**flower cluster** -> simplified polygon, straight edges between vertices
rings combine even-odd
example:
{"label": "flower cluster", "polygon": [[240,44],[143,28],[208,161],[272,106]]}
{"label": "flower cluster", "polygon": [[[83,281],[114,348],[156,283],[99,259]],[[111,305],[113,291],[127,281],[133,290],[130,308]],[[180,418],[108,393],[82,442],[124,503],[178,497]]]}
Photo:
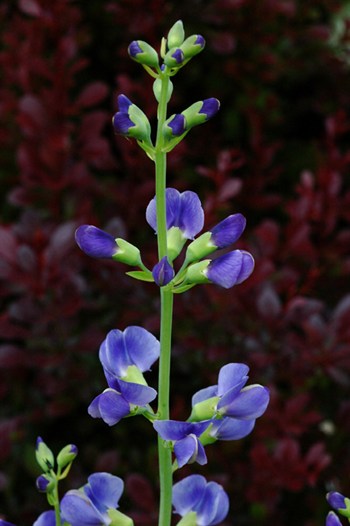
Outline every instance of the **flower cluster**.
{"label": "flower cluster", "polygon": [[[208,231],[194,239],[197,234],[202,230],[204,223],[204,212],[198,195],[191,191],[180,192],[173,188],[166,188],[167,254],[151,271],[144,266],[141,260],[140,252],[137,248],[126,241],[119,238],[115,239],[110,234],[91,225],[83,225],[76,230],[76,239],[79,246],[84,252],[93,257],[100,258],[107,257],[130,265],[137,266],[141,269],[140,273],[128,273],[136,278],[156,282],[160,287],[172,283],[174,287],[174,292],[182,292],[200,283],[213,283],[223,287],[228,288],[241,283],[249,277],[254,268],[254,258],[248,251],[238,249],[212,259],[202,259],[218,250],[226,248],[236,242],[243,232],[246,224],[245,217],[241,213],[232,214]],[[146,207],[146,220],[157,234],[156,198],[154,197]],[[176,276],[171,262],[179,255],[187,240],[192,240],[186,251],[184,264]]]}

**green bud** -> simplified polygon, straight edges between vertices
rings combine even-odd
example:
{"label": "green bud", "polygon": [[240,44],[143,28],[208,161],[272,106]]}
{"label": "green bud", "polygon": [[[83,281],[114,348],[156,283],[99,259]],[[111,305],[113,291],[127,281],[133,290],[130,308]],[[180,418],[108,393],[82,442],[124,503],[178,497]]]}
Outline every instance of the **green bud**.
{"label": "green bud", "polygon": [[173,48],[168,51],[164,57],[164,64],[170,68],[178,68],[182,67],[185,58],[182,50],[178,47],[179,48]]}
{"label": "green bud", "polygon": [[140,250],[132,244],[121,238],[116,238],[116,243],[118,247],[118,251],[111,257],[115,260],[132,266],[141,266],[142,264]]}
{"label": "green bud", "polygon": [[186,241],[180,228],[175,226],[169,229],[167,233],[167,247],[168,251],[167,255],[168,257],[168,261],[171,262],[179,255]]}
{"label": "green bud", "polygon": [[132,366],[128,366],[125,376],[121,378],[123,381],[127,382],[134,383],[146,386],[148,385],[142,373],[139,368],[135,365],[130,365]]}
{"label": "green bud", "polygon": [[194,126],[204,123],[207,119],[207,115],[204,113],[199,113],[203,106],[203,101],[198,101],[190,106],[190,107],[180,113],[186,118],[187,129],[189,129],[193,127]]}
{"label": "green bud", "polygon": [[187,248],[186,255],[186,262],[191,263],[199,260],[215,251],[217,248],[211,241],[212,236],[211,232],[205,232],[200,236],[190,243]]}
{"label": "green bud", "polygon": [[75,445],[71,444],[65,446],[59,453],[56,458],[57,464],[60,469],[63,469],[75,459],[78,453],[78,449]]}
{"label": "green bud", "polygon": [[[154,95],[158,103],[159,101],[160,103],[161,89],[162,85],[162,81],[159,77],[154,81],[153,85],[153,89]],[[173,84],[169,78],[167,97],[167,101],[168,103],[172,95],[173,89]]]}
{"label": "green bud", "polygon": [[184,54],[185,60],[188,60],[198,54],[202,51],[205,45],[205,41],[203,37],[200,35],[193,35],[189,37],[181,44],[180,48]]}
{"label": "green bud", "polygon": [[174,47],[179,47],[184,42],[185,34],[183,24],[181,20],[178,20],[171,28],[168,34],[167,39],[167,44],[169,49],[173,48]]}
{"label": "green bud", "polygon": [[36,443],[36,452],[35,450],[36,459],[39,465],[44,472],[45,473],[49,472],[53,468],[55,464],[54,456],[51,450],[43,441],[41,437],[38,437]]}
{"label": "green bud", "polygon": [[110,526],[133,526],[133,520],[129,517],[118,510],[114,509],[109,509],[107,512],[109,517],[111,520]]}
{"label": "green bud", "polygon": [[217,404],[220,399],[221,398],[216,396],[195,404],[192,410],[189,420],[194,422],[212,419],[216,413]]}
{"label": "green bud", "polygon": [[150,140],[151,131],[151,127],[148,119],[144,112],[134,104],[129,106],[128,114],[130,119],[134,124],[134,126],[131,126],[128,131],[128,135],[135,138],[135,139],[144,141],[151,144],[151,138]]}
{"label": "green bud", "polygon": [[159,65],[159,60],[158,55],[155,49],[146,42],[139,40],[131,42],[128,48],[128,51],[131,58],[137,62],[143,65],[148,66],[152,68],[157,68]]}
{"label": "green bud", "polygon": [[186,284],[190,283],[194,284],[211,283],[206,276],[205,272],[209,265],[211,261],[207,259],[191,265],[187,268],[185,279],[184,282]]}

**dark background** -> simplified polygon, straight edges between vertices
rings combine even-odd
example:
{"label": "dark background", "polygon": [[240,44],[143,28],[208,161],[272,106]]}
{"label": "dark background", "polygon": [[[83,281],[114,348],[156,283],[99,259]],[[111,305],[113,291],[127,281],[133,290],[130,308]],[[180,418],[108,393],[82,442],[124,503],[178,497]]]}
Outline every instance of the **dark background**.
{"label": "dark background", "polygon": [[[154,194],[153,164],[133,142],[114,135],[111,125],[116,95],[123,92],[145,111],[154,125],[156,108],[151,81],[141,67],[127,57],[127,44],[141,38],[159,49],[159,41],[177,19],[182,18],[187,35],[198,33],[206,37],[207,48],[174,78],[175,90],[169,112],[178,112],[198,100],[214,96],[221,100],[221,112],[209,123],[194,130],[169,157],[169,186],[197,191],[205,208],[207,229],[231,213],[242,212],[247,218],[247,230],[237,246],[253,252],[257,270],[245,284],[226,291],[213,286],[200,286],[176,298],[172,379],[172,419],[188,418],[192,393],[215,382],[221,365],[240,360],[251,366],[250,381],[270,386],[272,402],[248,439],[207,446],[209,465],[184,467],[180,475],[198,472],[222,483],[230,495],[231,509],[225,524],[264,526],[322,526],[328,508],[323,497],[330,488],[349,494],[350,368],[350,239],[349,216],[350,60],[349,3],[332,0],[210,0],[206,1],[128,0],[113,1],[21,0],[1,4],[0,97],[0,182],[2,199],[0,237],[0,487],[1,511],[7,520],[25,526],[47,507],[45,497],[36,492],[34,482],[39,472],[34,459],[34,442],[39,434],[56,452],[67,443],[75,443],[81,452],[63,489],[80,486],[92,471],[109,470],[127,481],[121,510],[132,514],[139,526],[155,525],[157,510],[157,470],[155,434],[147,422],[135,417],[111,428],[87,415],[86,407],[106,385],[96,352],[107,331],[137,323],[158,335],[158,291],[152,285],[127,278],[123,265],[89,259],[74,244],[75,227],[91,223],[139,246],[147,266],[156,263],[155,237],[145,220],[145,208]],[[157,366],[148,381],[156,386]]]}

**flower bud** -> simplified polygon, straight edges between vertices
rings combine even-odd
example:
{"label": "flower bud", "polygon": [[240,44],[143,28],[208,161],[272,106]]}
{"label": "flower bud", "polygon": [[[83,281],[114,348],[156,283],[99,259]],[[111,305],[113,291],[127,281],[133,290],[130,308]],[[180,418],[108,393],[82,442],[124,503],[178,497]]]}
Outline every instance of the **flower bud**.
{"label": "flower bud", "polygon": [[62,449],[57,456],[56,461],[57,459],[57,464],[59,468],[63,469],[75,459],[78,453],[78,447],[72,444],[69,444]]}
{"label": "flower bud", "polygon": [[329,504],[340,514],[348,518],[350,518],[350,499],[344,496],[341,493],[334,491],[327,493],[326,498]]}
{"label": "flower bud", "polygon": [[167,257],[165,256],[153,267],[152,273],[155,283],[159,286],[164,286],[168,284],[172,280],[174,276],[174,270],[168,261]]}
{"label": "flower bud", "polygon": [[184,30],[183,24],[181,20],[178,20],[171,28],[169,31],[167,38],[167,43],[168,49],[181,46],[183,44],[185,35]]}
{"label": "flower bud", "polygon": [[169,138],[174,137],[178,137],[180,136],[187,131],[186,128],[186,122],[185,117],[181,114],[173,114],[164,124],[164,132],[165,136]]}
{"label": "flower bud", "polygon": [[193,35],[189,37],[181,44],[180,48],[182,51],[184,55],[185,60],[187,60],[193,57],[198,54],[204,49],[205,45],[205,39],[200,35]]}
{"label": "flower bud", "polygon": [[[162,85],[162,82],[160,78],[156,78],[153,84],[153,90],[155,97],[158,102],[160,102],[160,98]],[[167,101],[168,103],[170,99],[173,91],[173,84],[169,78],[167,97]]]}
{"label": "flower bud", "polygon": [[189,129],[197,125],[201,124],[205,122],[215,115],[218,111],[220,107],[220,102],[215,98],[210,98],[195,103],[181,113],[185,117],[186,121],[186,128]]}
{"label": "flower bud", "polygon": [[151,67],[157,68],[159,64],[159,60],[158,55],[155,49],[147,43],[141,40],[136,41],[132,41],[128,48],[128,52],[131,58],[140,64],[145,65]]}
{"label": "flower bud", "polygon": [[112,235],[92,225],[82,225],[76,230],[75,237],[77,243],[80,249],[88,255],[97,258],[112,258],[116,253],[118,249],[116,242]]}
{"label": "flower bud", "polygon": [[54,456],[51,450],[43,441],[41,437],[38,437],[36,443],[36,450],[35,452],[37,461],[42,470],[46,473],[50,471],[54,466],[55,461],[54,460]]}
{"label": "flower bud", "polygon": [[340,520],[336,514],[332,511],[328,513],[326,519],[326,526],[342,526],[342,524]]}
{"label": "flower bud", "polygon": [[50,476],[46,475],[40,475],[36,480],[36,486],[39,492],[46,493],[50,491],[54,486],[54,481]]}
{"label": "flower bud", "polygon": [[171,48],[166,54],[164,58],[164,64],[169,67],[172,68],[177,68],[181,67],[184,61],[184,55],[183,51],[179,48]]}
{"label": "flower bud", "polygon": [[121,94],[118,97],[119,112],[115,114],[112,120],[115,132],[128,137],[132,137],[138,140],[147,142],[147,143],[151,144],[150,133],[151,135],[151,128],[147,116],[143,113],[141,109],[131,102],[125,95]]}

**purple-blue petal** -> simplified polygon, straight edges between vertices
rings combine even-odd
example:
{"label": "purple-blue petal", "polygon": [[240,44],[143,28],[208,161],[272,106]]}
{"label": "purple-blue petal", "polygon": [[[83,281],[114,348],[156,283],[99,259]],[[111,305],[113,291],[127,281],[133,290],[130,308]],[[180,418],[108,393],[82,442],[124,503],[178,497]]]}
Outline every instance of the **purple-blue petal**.
{"label": "purple-blue petal", "polygon": [[[180,228],[185,238],[191,239],[203,228],[204,220],[204,213],[198,195],[190,191],[186,191],[182,193],[173,188],[166,188],[166,204],[167,226],[168,231],[172,227],[176,227]],[[146,219],[150,226],[157,232],[156,203],[155,196],[150,202],[146,210]]]}
{"label": "purple-blue petal", "polygon": [[46,492],[47,486],[48,486],[50,482],[46,476],[42,475],[41,475],[37,477],[36,482],[36,488],[37,488],[39,492]]}
{"label": "purple-blue petal", "polygon": [[238,440],[250,434],[253,429],[255,425],[255,420],[241,420],[229,417],[227,417],[221,420],[214,420],[210,429],[210,435],[220,440]]}
{"label": "purple-blue petal", "polygon": [[139,406],[143,406],[149,403],[155,399],[157,395],[157,391],[151,387],[136,383],[128,382],[119,379],[119,383],[122,395],[125,400],[130,403]]}
{"label": "purple-blue petal", "polygon": [[[252,385],[243,389],[234,399],[231,404],[225,407],[225,415],[246,420],[255,419],[261,416],[265,411],[269,402],[269,391],[267,388],[260,385]],[[218,409],[222,408],[219,401]]]}
{"label": "purple-blue petal", "polygon": [[205,465],[207,462],[207,458],[204,447],[200,441],[198,439],[197,444],[197,451],[196,462],[201,465]]}
{"label": "purple-blue petal", "polygon": [[331,507],[336,510],[341,509],[346,509],[345,497],[341,493],[334,491],[327,493],[326,498]]}
{"label": "purple-blue petal", "polygon": [[96,508],[92,502],[82,491],[76,490],[69,490],[61,500],[61,510],[62,520],[67,522],[72,526],[96,526],[107,525],[111,522],[106,512],[102,513]]}
{"label": "purple-blue petal", "polygon": [[129,118],[128,113],[124,112],[117,112],[114,116],[112,120],[113,125],[115,132],[123,135],[127,135],[128,134],[131,127],[135,126],[135,123]]}
{"label": "purple-blue petal", "polygon": [[[52,510],[48,510],[50,511],[46,511],[41,514],[40,515],[33,524],[33,526],[55,526],[56,524],[55,512]],[[5,523],[5,525],[11,523]],[[2,526],[1,523],[0,524]]]}
{"label": "purple-blue petal", "polygon": [[118,249],[116,242],[112,235],[92,225],[82,225],[75,231],[75,238],[77,243],[81,250],[91,257],[100,258],[110,258],[115,255]]}
{"label": "purple-blue petal", "polygon": [[184,59],[184,55],[183,51],[179,48],[178,48],[171,54],[172,58],[174,58],[178,64],[180,64],[182,63]]}
{"label": "purple-blue petal", "polygon": [[248,380],[248,376],[249,368],[246,364],[238,363],[229,363],[222,367],[220,370],[218,378],[218,396],[224,395],[225,393],[233,388],[236,388],[238,393]]}
{"label": "purple-blue petal", "polygon": [[182,467],[190,461],[194,462],[196,460],[198,447],[198,439],[193,435],[189,435],[182,439],[177,441],[174,446],[174,453],[177,460],[178,466],[180,468]]}
{"label": "purple-blue petal", "polygon": [[94,473],[88,477],[88,484],[84,486],[84,493],[88,496],[99,511],[103,513],[110,508],[116,509],[120,498],[123,492],[124,486],[122,479],[109,473],[99,472],[101,473]]}
{"label": "purple-blue petal", "polygon": [[183,516],[192,511],[201,500],[207,484],[206,479],[200,475],[190,475],[174,485],[173,488],[173,493],[172,500],[175,513]]}
{"label": "purple-blue petal", "polygon": [[0,526],[15,526],[14,524],[6,521],[2,519],[0,519]]}
{"label": "purple-blue petal", "polygon": [[211,242],[218,248],[224,248],[236,242],[239,238],[244,230],[246,225],[246,219],[242,214],[238,213],[229,216],[225,219],[216,225],[211,231]]}
{"label": "purple-blue petal", "polygon": [[171,128],[173,136],[179,136],[183,134],[186,130],[186,124],[185,117],[181,114],[176,114],[171,121],[166,125]]}
{"label": "purple-blue petal", "polygon": [[220,102],[215,98],[204,99],[201,109],[199,111],[200,114],[205,114],[207,120],[214,116],[219,110],[220,106]]}
{"label": "purple-blue petal", "polygon": [[202,47],[200,48],[204,48],[205,44],[205,40],[203,36],[201,35],[197,35],[197,37],[194,43],[194,45],[198,45]]}
{"label": "purple-blue petal", "polygon": [[139,54],[144,52],[143,51],[140,46],[139,47],[138,41],[132,41],[129,46],[128,49],[128,53],[129,53],[131,57],[135,57]]}
{"label": "purple-blue petal", "polygon": [[336,514],[332,511],[331,511],[327,514],[326,521],[326,526],[342,526],[342,524],[340,520]]}
{"label": "purple-blue petal", "polygon": [[236,280],[236,284],[239,284],[246,280],[251,274],[254,270],[255,262],[253,257],[249,252],[245,251],[241,251],[243,256],[243,260],[241,270]]}
{"label": "purple-blue petal", "polygon": [[196,404],[197,404],[210,398],[217,396],[217,390],[218,386],[214,385],[200,390],[192,396],[192,407]]}
{"label": "purple-blue petal", "polygon": [[201,526],[213,526],[224,520],[227,515],[229,508],[229,500],[227,495],[222,486],[214,482],[209,482],[206,487],[201,502],[196,506],[197,520],[197,524]]}
{"label": "purple-blue petal", "polygon": [[120,394],[112,389],[107,389],[95,398],[88,407],[88,413],[94,418],[101,418],[110,426],[114,425],[130,413],[130,405]]}
{"label": "purple-blue petal", "polygon": [[206,277],[212,282],[225,288],[229,288],[244,281],[251,273],[254,267],[254,260],[251,255],[247,252],[239,250],[235,250],[215,259],[211,261],[206,270]]}
{"label": "purple-blue petal", "polygon": [[128,113],[129,108],[132,104],[132,103],[124,94],[120,94],[117,99],[118,103],[118,107],[120,112],[124,113]]}
{"label": "purple-blue petal", "polygon": [[135,326],[131,326],[126,328],[123,332],[117,329],[111,331],[107,334],[106,338],[100,347],[99,357],[103,367],[110,375],[120,378],[125,376],[130,365],[136,365],[142,373],[150,369],[151,365],[158,359],[160,350],[160,345],[158,340],[148,331],[141,327]]}
{"label": "purple-blue petal", "polygon": [[165,440],[170,440],[174,441],[184,439],[188,434],[193,434],[198,437],[202,434],[209,425],[210,421],[197,422],[193,423],[189,422],[184,422],[172,420],[157,420],[152,424],[161,437]]}
{"label": "purple-blue petal", "polygon": [[178,224],[173,226],[178,226],[182,231],[185,238],[189,239],[193,239],[195,235],[202,230],[204,223],[204,212],[199,198],[197,194],[191,191],[186,191],[181,194],[181,206],[178,217]]}
{"label": "purple-blue petal", "polygon": [[173,278],[175,273],[173,268],[168,261],[167,257],[165,255],[153,268],[152,273],[155,283],[159,286],[164,286],[168,284]]}

